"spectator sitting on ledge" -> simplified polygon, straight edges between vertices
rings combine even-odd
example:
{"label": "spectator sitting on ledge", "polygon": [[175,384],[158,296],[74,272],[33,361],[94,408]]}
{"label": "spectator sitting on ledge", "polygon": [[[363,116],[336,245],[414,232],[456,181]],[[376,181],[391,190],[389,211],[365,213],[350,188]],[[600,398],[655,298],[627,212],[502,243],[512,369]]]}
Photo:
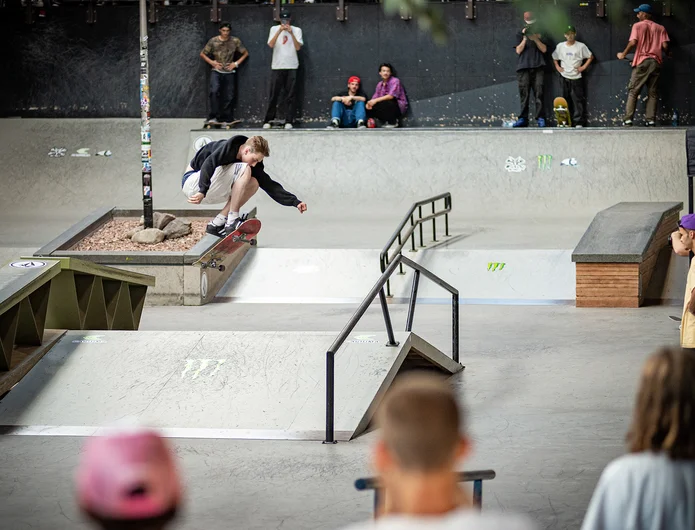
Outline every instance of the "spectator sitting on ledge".
{"label": "spectator sitting on ledge", "polygon": [[384,128],[393,128],[399,126],[399,119],[405,114],[408,104],[405,92],[399,79],[393,76],[393,68],[391,64],[387,63],[382,63],[379,68],[379,74],[382,80],[378,83],[372,99],[367,102],[366,107],[369,112],[370,117],[385,122]]}
{"label": "spectator sitting on ledge", "polygon": [[331,122],[328,128],[340,128],[338,127],[350,128],[354,127],[361,128],[365,128],[366,116],[366,103],[367,98],[366,93],[362,90],[360,77],[355,76],[351,76],[348,81],[347,88],[341,91],[336,95],[332,97]]}

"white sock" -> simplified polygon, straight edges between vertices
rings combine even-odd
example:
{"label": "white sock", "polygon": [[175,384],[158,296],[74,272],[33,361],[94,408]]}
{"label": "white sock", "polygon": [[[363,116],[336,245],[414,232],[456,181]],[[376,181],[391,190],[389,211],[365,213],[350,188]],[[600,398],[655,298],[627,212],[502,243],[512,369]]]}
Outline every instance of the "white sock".
{"label": "white sock", "polygon": [[230,224],[239,217],[239,212],[232,212],[230,211],[227,218],[227,224]]}
{"label": "white sock", "polygon": [[226,218],[221,214],[217,214],[216,217],[210,222],[215,226],[222,226],[226,223]]}

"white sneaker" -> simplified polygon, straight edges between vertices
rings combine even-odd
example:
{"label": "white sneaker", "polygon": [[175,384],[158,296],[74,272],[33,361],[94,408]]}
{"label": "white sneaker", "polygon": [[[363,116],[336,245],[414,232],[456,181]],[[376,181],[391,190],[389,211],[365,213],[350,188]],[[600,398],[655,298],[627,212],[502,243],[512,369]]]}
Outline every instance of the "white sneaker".
{"label": "white sneaker", "polygon": [[269,129],[271,128],[271,124],[269,123],[264,123],[262,127],[264,129]]}
{"label": "white sneaker", "polygon": [[363,120],[359,120],[357,124],[357,128],[359,129],[363,129],[366,128],[365,122]]}
{"label": "white sneaker", "polygon": [[397,122],[396,124],[387,123],[382,127],[385,128],[394,128],[398,127],[398,126]]}
{"label": "white sneaker", "polygon": [[292,123],[288,123],[290,122],[286,123],[285,122],[284,128],[287,129],[293,129],[293,127]]}

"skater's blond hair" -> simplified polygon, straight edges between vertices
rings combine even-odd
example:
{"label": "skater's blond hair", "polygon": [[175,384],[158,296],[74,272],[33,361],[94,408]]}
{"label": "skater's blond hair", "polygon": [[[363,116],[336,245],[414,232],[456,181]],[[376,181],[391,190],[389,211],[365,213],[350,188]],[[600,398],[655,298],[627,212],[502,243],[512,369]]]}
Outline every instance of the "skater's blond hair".
{"label": "skater's blond hair", "polygon": [[251,148],[252,152],[256,153],[261,154],[265,157],[271,156],[270,155],[269,145],[267,140],[261,136],[252,136],[246,141],[245,145]]}

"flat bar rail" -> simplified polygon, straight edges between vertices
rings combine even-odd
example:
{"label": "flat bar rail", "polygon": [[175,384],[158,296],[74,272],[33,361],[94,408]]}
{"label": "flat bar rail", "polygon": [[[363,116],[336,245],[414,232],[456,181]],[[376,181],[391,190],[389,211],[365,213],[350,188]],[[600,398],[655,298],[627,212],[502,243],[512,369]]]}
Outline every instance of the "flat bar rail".
{"label": "flat bar rail", "polygon": [[[451,211],[452,205],[451,193],[447,192],[414,203],[410,208],[380,253],[380,266],[383,274],[396,255],[397,257],[410,239],[411,251],[416,252],[415,231],[419,232],[420,249],[424,247],[424,237],[423,224],[432,221],[432,241],[436,243],[437,239],[436,217],[444,216],[445,236],[449,237],[449,220],[448,216]],[[390,281],[386,281],[386,295],[391,297],[390,286]],[[431,205],[431,214],[423,214],[423,207]],[[435,209],[437,201],[443,201],[443,208],[439,210]],[[403,274],[402,264],[398,271]],[[397,240],[397,247],[392,249]],[[406,233],[402,231],[407,227]]]}
{"label": "flat bar rail", "polygon": [[[479,510],[482,506],[482,482],[485,480],[493,480],[496,476],[495,470],[479,470],[477,471],[466,471],[458,473],[458,482],[473,482],[473,503]],[[360,478],[356,480],[354,484],[356,489],[360,491],[370,490],[374,490],[374,514],[376,515],[379,507],[381,490],[381,486],[377,478],[373,477],[367,478]]]}
{"label": "flat bar rail", "polygon": [[[451,285],[431,272],[421,265],[399,254],[388,266],[374,285],[328,350],[326,354],[326,431],[324,443],[335,443],[334,434],[335,402],[335,355],[377,296],[379,297],[388,338],[387,346],[394,347],[398,345],[395,339],[384,288],[386,283],[398,266],[405,265],[411,268],[416,272],[415,281],[419,282],[420,275],[424,276],[449,292],[452,297],[452,360],[459,363],[459,292]],[[417,293],[417,284],[415,284],[411,298],[406,326],[406,331],[412,331],[413,320]]]}

